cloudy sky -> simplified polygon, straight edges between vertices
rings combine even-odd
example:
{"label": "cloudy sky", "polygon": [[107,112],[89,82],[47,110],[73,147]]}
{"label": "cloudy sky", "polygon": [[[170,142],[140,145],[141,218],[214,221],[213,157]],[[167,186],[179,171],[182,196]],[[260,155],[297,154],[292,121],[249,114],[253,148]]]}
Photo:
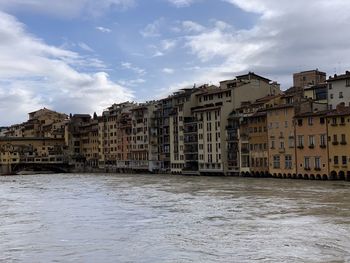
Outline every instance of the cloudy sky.
{"label": "cloudy sky", "polygon": [[350,36],[348,28],[350,21],[350,2],[345,0],[296,0],[292,1],[278,0],[83,0],[0,0],[0,126],[25,121],[28,112],[44,107],[67,113],[101,113],[102,109],[113,103],[128,100],[143,101],[161,97],[176,89],[202,83],[216,83],[220,80],[229,79],[244,72],[253,71],[281,83],[284,90],[291,85],[293,72],[318,68],[330,74],[343,72],[350,68]]}

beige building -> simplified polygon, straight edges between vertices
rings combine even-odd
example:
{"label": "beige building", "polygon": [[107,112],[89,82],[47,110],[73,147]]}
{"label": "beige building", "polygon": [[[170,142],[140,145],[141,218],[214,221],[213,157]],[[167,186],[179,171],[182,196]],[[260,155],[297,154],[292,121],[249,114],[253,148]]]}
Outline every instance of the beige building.
{"label": "beige building", "polygon": [[228,121],[229,114],[235,109],[239,108],[243,102],[253,102],[257,99],[269,95],[274,95],[280,93],[279,85],[249,71],[249,74],[238,76],[233,80],[221,81],[219,87],[205,85],[199,88],[193,94],[194,98],[192,106],[192,117],[197,121],[198,159],[198,171],[202,174],[227,174],[228,169],[226,137],[227,133],[226,128]]}
{"label": "beige building", "polygon": [[68,120],[68,115],[44,108],[30,113],[29,114],[29,120],[23,123],[11,126],[6,133],[6,136],[11,137],[18,137],[33,138],[37,137],[54,138],[64,138],[65,126]]}
{"label": "beige building", "polygon": [[327,84],[325,83],[321,83],[323,84],[319,84],[305,87],[304,90],[304,98],[307,99],[311,99],[316,102],[321,103],[327,104]]}
{"label": "beige building", "polygon": [[195,89],[183,89],[178,92],[174,93],[170,98],[172,99],[172,110],[169,117],[170,149],[170,171],[177,174],[181,173],[185,167],[185,156],[184,152],[185,146],[184,140],[185,136],[184,131],[185,122],[185,118],[191,116],[191,101],[193,100],[193,96],[191,96]]}
{"label": "beige building", "polygon": [[130,169],[137,171],[145,171],[154,172],[159,171],[161,167],[160,164],[158,152],[158,128],[155,121],[155,112],[157,108],[157,102],[149,102],[147,103],[136,106],[131,109],[132,132],[131,149],[131,156]]}
{"label": "beige building", "polygon": [[295,111],[293,101],[290,96],[283,95],[281,98],[281,104],[266,109],[267,113],[267,121],[268,139],[269,143],[268,148],[269,172],[273,177],[288,178],[296,177],[295,143],[294,124],[293,120]]}
{"label": "beige building", "polygon": [[25,167],[32,166],[38,164],[44,164],[49,165],[62,164],[67,162],[66,158],[64,154],[65,148],[65,143],[63,139],[45,138],[32,138],[2,137],[0,140],[0,173],[11,173],[12,171],[19,170],[20,167]]}
{"label": "beige building", "polygon": [[121,115],[127,113],[131,114],[131,110],[136,106],[135,103],[125,102],[126,103],[114,104],[106,109],[98,119],[99,133],[98,131],[99,139],[99,167],[104,169],[108,169],[117,170],[117,161],[121,161],[119,157],[121,152],[120,145],[121,136],[120,131],[119,123]]}
{"label": "beige building", "polygon": [[312,70],[304,71],[298,73],[294,73],[293,76],[293,86],[297,88],[302,88],[302,89],[307,86],[311,86],[325,83],[326,81],[326,73],[324,72],[322,72],[317,69],[316,70]]}

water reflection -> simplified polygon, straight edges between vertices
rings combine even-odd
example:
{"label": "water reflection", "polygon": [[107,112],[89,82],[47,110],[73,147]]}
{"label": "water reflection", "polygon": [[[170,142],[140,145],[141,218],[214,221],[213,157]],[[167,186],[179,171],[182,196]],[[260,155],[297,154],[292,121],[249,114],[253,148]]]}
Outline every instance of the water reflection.
{"label": "water reflection", "polygon": [[266,179],[164,176],[146,175],[97,175],[62,174],[58,175],[41,175],[10,177],[0,177],[0,262],[345,262],[350,260],[350,184],[346,182],[328,182]]}

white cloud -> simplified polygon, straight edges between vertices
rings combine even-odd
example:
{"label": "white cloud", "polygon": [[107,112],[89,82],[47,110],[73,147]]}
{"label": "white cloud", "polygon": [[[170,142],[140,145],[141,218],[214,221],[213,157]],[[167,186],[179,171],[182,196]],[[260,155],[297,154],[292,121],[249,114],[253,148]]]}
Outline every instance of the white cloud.
{"label": "white cloud", "polygon": [[[9,124],[26,119],[26,113],[44,106],[63,112],[89,112],[100,111],[111,103],[131,99],[133,96],[131,91],[113,82],[105,72],[87,73],[82,69],[89,68],[88,72],[92,72],[95,66],[104,66],[101,61],[94,59],[87,59],[74,52],[46,44],[41,40],[26,32],[25,27],[12,16],[0,11],[0,102],[0,116],[7,116],[1,120],[2,124]],[[89,65],[92,61],[95,65]]]}
{"label": "white cloud", "polygon": [[146,80],[142,78],[137,78],[137,79],[121,80],[118,81],[119,84],[123,86],[131,87],[135,87],[146,82]]}
{"label": "white cloud", "polygon": [[165,55],[164,53],[158,50],[156,51],[155,52],[152,56],[153,57],[161,57]]}
{"label": "white cloud", "polygon": [[111,31],[111,29],[105,27],[99,26],[97,27],[96,28],[96,29],[104,33],[110,33]]}
{"label": "white cloud", "polygon": [[139,75],[145,75],[146,73],[145,69],[140,68],[132,65],[132,63],[128,62],[122,62],[121,64],[122,68],[130,70],[134,72]]}
{"label": "white cloud", "polygon": [[119,10],[124,10],[132,7],[136,4],[135,0],[98,0],[100,1],[92,0],[61,0],[57,1],[47,0],[0,0],[0,9],[7,11],[18,10],[22,11],[27,10],[33,12],[47,14],[58,17],[69,18],[77,17],[85,14],[95,16],[99,16],[108,10],[114,9]]}
{"label": "white cloud", "polygon": [[186,32],[200,32],[204,31],[205,27],[195,22],[191,21],[183,21],[182,24],[182,26]]}
{"label": "white cloud", "polygon": [[94,51],[90,46],[83,42],[79,42],[78,45],[80,48],[86,51],[93,52]]}
{"label": "white cloud", "polygon": [[170,68],[164,68],[163,67],[162,72],[168,74],[172,74],[176,71],[174,69]]}
{"label": "white cloud", "polygon": [[194,3],[195,2],[197,1],[195,0],[168,0],[168,2],[169,2],[175,6],[179,8],[183,7],[187,7]]}
{"label": "white cloud", "polygon": [[162,40],[161,43],[161,47],[163,51],[168,51],[172,49],[176,46],[177,42],[177,40],[173,39],[164,39],[166,40]]}
{"label": "white cloud", "polygon": [[161,36],[160,31],[160,29],[164,19],[162,18],[155,20],[154,22],[150,23],[142,30],[140,32],[141,35],[146,38],[151,37],[157,37]]}
{"label": "white cloud", "polygon": [[350,54],[348,50],[350,43],[350,36],[347,31],[347,25],[350,20],[350,2],[338,0],[330,2],[326,0],[312,1],[297,0],[290,2],[275,0],[224,0],[240,8],[246,12],[253,12],[259,16],[257,22],[252,28],[243,30],[223,22],[216,21],[209,26],[195,34],[192,32],[185,37],[185,46],[202,62],[209,64],[215,61],[216,65],[193,76],[194,80],[198,79],[202,80],[215,81],[228,77],[232,78],[237,74],[251,70],[281,82],[285,88],[292,84],[292,73],[304,70],[318,68],[328,73],[333,73],[335,68],[342,67],[342,72],[350,67]]}

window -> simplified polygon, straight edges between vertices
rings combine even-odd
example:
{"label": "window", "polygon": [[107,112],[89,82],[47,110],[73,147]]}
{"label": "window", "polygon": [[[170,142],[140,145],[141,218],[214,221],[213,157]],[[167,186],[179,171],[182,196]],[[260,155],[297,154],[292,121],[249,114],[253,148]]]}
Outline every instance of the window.
{"label": "window", "polygon": [[337,135],[335,133],[333,136],[333,143],[338,143],[337,139]]}
{"label": "window", "polygon": [[291,169],[292,167],[292,156],[290,155],[286,155],[285,158],[285,169]]}
{"label": "window", "polygon": [[335,125],[337,125],[337,118],[332,118],[332,123],[333,127]]}
{"label": "window", "polygon": [[346,79],[346,86],[349,87],[350,85],[350,79]]}
{"label": "window", "polygon": [[294,148],[294,137],[289,137],[289,148]]}
{"label": "window", "polygon": [[339,98],[343,98],[343,92],[339,92]]}
{"label": "window", "polygon": [[309,147],[314,147],[315,143],[315,137],[313,135],[309,135],[308,137],[309,143]]}
{"label": "window", "polygon": [[308,125],[313,125],[313,118],[312,117],[308,117]]}
{"label": "window", "polygon": [[298,122],[298,126],[302,126],[303,122],[303,120],[302,119],[298,119],[297,122]]}
{"label": "window", "polygon": [[330,82],[328,85],[329,90],[333,89],[332,88],[332,84]]}
{"label": "window", "polygon": [[315,157],[315,169],[320,169],[321,168],[320,161],[320,157]]}
{"label": "window", "polygon": [[280,149],[284,149],[284,141],[280,141]]}
{"label": "window", "polygon": [[280,168],[280,156],[278,155],[274,155],[273,158],[273,168],[277,169]]}
{"label": "window", "polygon": [[320,124],[324,124],[325,122],[325,118],[321,117],[320,120]]}
{"label": "window", "polygon": [[342,156],[342,165],[347,165],[347,156]]}
{"label": "window", "polygon": [[275,147],[275,141],[273,139],[271,142],[271,149],[274,149]]}
{"label": "window", "polygon": [[327,135],[324,134],[320,135],[320,145],[321,147],[325,147],[326,145],[326,136]]}
{"label": "window", "polygon": [[346,144],[346,135],[345,134],[341,134],[341,144]]}
{"label": "window", "polygon": [[334,165],[338,165],[339,164],[338,157],[339,156],[334,156]]}
{"label": "window", "polygon": [[304,168],[306,169],[310,169],[310,158],[308,157],[304,157]]}
{"label": "window", "polygon": [[285,121],[285,128],[288,128],[288,121]]}
{"label": "window", "polygon": [[304,145],[304,136],[302,135],[298,135],[298,147],[303,147]]}
{"label": "window", "polygon": [[330,99],[333,99],[333,94],[330,94]]}

